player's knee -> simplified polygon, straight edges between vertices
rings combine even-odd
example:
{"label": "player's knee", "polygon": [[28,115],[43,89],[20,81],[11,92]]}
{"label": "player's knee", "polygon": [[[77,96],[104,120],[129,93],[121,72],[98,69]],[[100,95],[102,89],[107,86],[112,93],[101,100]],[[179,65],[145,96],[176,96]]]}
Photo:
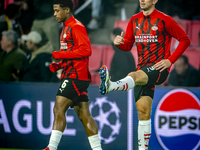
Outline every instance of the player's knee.
{"label": "player's knee", "polygon": [[136,79],[136,75],[135,72],[131,72],[126,76],[128,76],[132,77],[135,82],[137,78]]}
{"label": "player's knee", "polygon": [[63,117],[65,114],[65,112],[64,112],[62,107],[59,107],[59,105],[55,105],[53,109],[54,116],[57,117]]}
{"label": "player's knee", "polygon": [[58,113],[58,108],[55,106],[54,105],[53,111],[54,115]]}
{"label": "player's knee", "polygon": [[142,106],[137,106],[138,116],[139,120],[146,120],[150,119],[151,111],[148,107]]}
{"label": "player's knee", "polygon": [[149,111],[145,110],[138,110],[138,116],[139,120],[149,120],[150,119],[150,115],[151,115]]}
{"label": "player's knee", "polygon": [[54,116],[56,116],[60,114],[59,111],[59,110],[55,105],[53,109]]}
{"label": "player's knee", "polygon": [[134,72],[130,72],[127,76],[132,76],[130,77],[134,78]]}

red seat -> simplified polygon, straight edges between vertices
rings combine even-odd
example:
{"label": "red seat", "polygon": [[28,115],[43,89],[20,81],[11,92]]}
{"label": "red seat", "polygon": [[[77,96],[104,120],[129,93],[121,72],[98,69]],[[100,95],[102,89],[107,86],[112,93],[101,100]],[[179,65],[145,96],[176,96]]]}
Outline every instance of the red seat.
{"label": "red seat", "polygon": [[[190,47],[182,54],[185,55],[188,57],[189,64],[196,68],[197,69],[199,69],[200,67],[200,51],[198,51],[197,49],[199,48],[194,47]],[[173,63],[170,70],[171,72],[174,68],[174,64]],[[162,84],[160,85],[163,85],[168,82],[168,77],[165,82]],[[173,50],[172,54],[174,52]],[[199,49],[200,50],[200,47]]]}
{"label": "red seat", "polygon": [[114,27],[119,27],[123,29],[125,32],[128,24],[128,22],[129,20],[125,21],[115,21]]}
{"label": "red seat", "polygon": [[103,56],[103,51],[104,51],[106,47],[107,46],[103,45],[92,44],[91,46],[92,50],[92,54],[89,58],[89,69],[91,73],[91,84],[95,84],[100,85],[100,81],[98,69],[101,67]]}
{"label": "red seat", "polygon": [[183,54],[187,56],[188,58],[189,64],[190,64],[197,69],[200,69],[199,66],[200,68],[200,51],[198,51],[193,47],[189,47]]}
{"label": "red seat", "polygon": [[[187,49],[183,54],[184,56],[185,54],[188,58],[189,63],[197,69],[200,69],[200,65],[199,67],[200,63],[200,47],[197,47],[191,46],[187,48]],[[171,71],[174,67],[174,64],[172,64],[171,69]],[[172,55],[174,51],[171,51],[171,53]]]}
{"label": "red seat", "polygon": [[187,20],[183,20],[179,19],[180,20],[176,20],[177,24],[187,33],[188,33],[188,27],[191,22],[192,21]]}
{"label": "red seat", "polygon": [[101,81],[100,82],[100,77],[98,72],[91,72],[91,84],[93,84],[100,85]]}
{"label": "red seat", "polygon": [[100,45],[92,44],[91,46],[92,50],[92,54],[89,58],[89,70],[92,71],[99,69],[101,66],[100,67],[102,60],[103,50],[105,49],[105,45]]}
{"label": "red seat", "polygon": [[200,38],[199,40],[200,36],[199,38],[200,30],[200,21],[193,21],[192,23],[191,21],[190,34],[191,45],[195,46],[199,46],[200,43],[199,42]]}
{"label": "red seat", "polygon": [[138,62],[138,57],[137,48],[138,47],[134,46],[133,47],[131,50],[131,52],[135,60],[136,66]]}
{"label": "red seat", "polygon": [[[176,20],[177,24],[185,31],[188,36],[189,36],[190,33],[189,30],[191,23],[191,21],[187,20],[183,20],[180,19]],[[174,38],[172,38],[171,45],[171,49],[173,50],[177,48],[175,47],[177,47],[179,42],[177,42],[179,41]]]}
{"label": "red seat", "polygon": [[103,57],[102,61],[103,59],[103,64],[107,66],[108,70],[110,70],[110,67],[112,59],[114,54],[114,50],[113,50],[112,46],[106,46],[106,48],[103,52]]}

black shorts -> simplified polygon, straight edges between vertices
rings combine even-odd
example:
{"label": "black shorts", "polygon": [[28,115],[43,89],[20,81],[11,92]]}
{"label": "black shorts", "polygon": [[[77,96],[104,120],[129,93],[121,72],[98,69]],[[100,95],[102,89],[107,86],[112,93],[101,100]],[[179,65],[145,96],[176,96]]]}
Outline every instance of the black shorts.
{"label": "black shorts", "polygon": [[62,96],[67,98],[73,101],[74,103],[74,104],[78,102],[85,102],[89,101],[87,93],[87,88],[89,87],[90,81],[85,81],[73,79],[62,79],[60,86],[58,89],[57,96]]}
{"label": "black shorts", "polygon": [[148,83],[145,85],[137,85],[134,87],[134,91],[135,101],[136,103],[140,98],[142,96],[149,96],[153,99],[154,94],[155,86],[156,85],[162,84],[167,78],[169,73],[167,70],[165,70],[161,72],[159,70],[155,70],[153,67],[154,63],[153,65],[146,66],[140,69],[141,70],[145,72],[147,74],[148,78]]}

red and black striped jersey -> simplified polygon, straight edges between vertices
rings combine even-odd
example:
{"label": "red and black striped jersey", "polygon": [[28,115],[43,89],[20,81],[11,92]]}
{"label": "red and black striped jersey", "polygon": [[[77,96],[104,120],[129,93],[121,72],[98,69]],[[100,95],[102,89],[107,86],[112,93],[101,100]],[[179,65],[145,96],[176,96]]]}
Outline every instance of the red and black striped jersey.
{"label": "red and black striped jersey", "polygon": [[64,51],[64,55],[62,61],[63,71],[61,76],[61,80],[63,78],[69,78],[76,79],[80,80],[91,81],[91,76],[89,70],[89,56],[91,56],[91,47],[87,32],[83,24],[81,23],[72,16],[70,19],[68,19],[64,24],[63,22],[63,27],[60,38],[60,51]]}
{"label": "red and black striped jersey", "polygon": [[[141,12],[133,16],[132,17],[129,22],[124,37],[125,40],[123,45],[122,43],[118,46],[116,46],[122,50],[127,51],[131,50],[132,47],[134,42],[136,43],[138,54],[138,59],[137,70],[138,70],[142,67],[155,63],[156,63],[163,59],[169,59],[171,63],[173,63],[180,57],[190,44],[190,41],[188,36],[174,20],[173,18],[155,9],[150,15],[146,16]],[[176,38],[179,42],[178,46],[172,55],[171,56],[170,49],[171,41],[172,37]],[[169,72],[170,68],[168,68]]]}

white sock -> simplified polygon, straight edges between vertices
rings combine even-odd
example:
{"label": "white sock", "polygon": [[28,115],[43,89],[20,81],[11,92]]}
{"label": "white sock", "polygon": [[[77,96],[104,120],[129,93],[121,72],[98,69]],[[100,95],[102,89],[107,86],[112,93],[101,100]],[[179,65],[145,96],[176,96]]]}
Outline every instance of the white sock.
{"label": "white sock", "polygon": [[138,150],[148,150],[148,145],[151,134],[151,119],[144,121],[139,121],[138,126]]}
{"label": "white sock", "polygon": [[128,76],[118,81],[114,82],[110,81],[110,85],[108,91],[127,91],[131,89],[135,86],[135,83],[132,77],[130,76]]}
{"label": "white sock", "polygon": [[51,137],[50,138],[49,145],[48,146],[50,150],[57,150],[57,148],[62,136],[62,132],[57,130],[52,130]]}
{"label": "white sock", "polygon": [[93,150],[102,150],[99,136],[97,133],[96,135],[95,135],[88,137],[89,142],[92,149]]}

